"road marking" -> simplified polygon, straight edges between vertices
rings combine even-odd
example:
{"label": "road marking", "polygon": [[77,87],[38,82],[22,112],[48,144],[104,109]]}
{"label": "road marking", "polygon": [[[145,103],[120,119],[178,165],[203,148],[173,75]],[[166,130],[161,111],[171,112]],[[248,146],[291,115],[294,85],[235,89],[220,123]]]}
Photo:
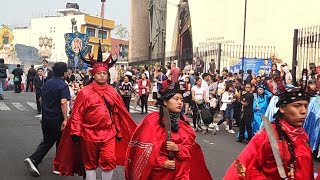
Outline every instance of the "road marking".
{"label": "road marking", "polygon": [[18,110],[23,111],[28,111],[28,109],[27,109],[20,103],[16,102],[12,102],[13,106],[15,106]]}
{"label": "road marking", "polygon": [[[136,109],[135,110],[134,106],[130,106],[130,112],[134,113],[141,112],[141,107],[139,106],[138,105]],[[158,107],[150,106],[148,106],[148,112],[153,112],[158,111]]]}
{"label": "road marking", "polygon": [[40,114],[33,117],[38,118],[42,119],[40,118],[42,118],[42,114]]}
{"label": "road marking", "polygon": [[0,110],[4,110],[11,111],[9,107],[7,106],[2,102],[0,102]]}
{"label": "road marking", "polygon": [[37,110],[37,108],[36,103],[30,102],[28,102],[26,103],[34,109]]}

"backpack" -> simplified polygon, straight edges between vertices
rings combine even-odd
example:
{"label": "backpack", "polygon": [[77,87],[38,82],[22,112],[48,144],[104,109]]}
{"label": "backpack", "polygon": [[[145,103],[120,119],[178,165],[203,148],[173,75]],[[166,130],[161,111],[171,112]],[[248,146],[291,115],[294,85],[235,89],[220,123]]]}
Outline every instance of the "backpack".
{"label": "backpack", "polygon": [[200,114],[201,113],[202,120],[205,125],[208,125],[213,122],[213,117],[210,110],[206,105],[203,109],[202,107]]}
{"label": "backpack", "polygon": [[7,74],[6,71],[7,67],[4,65],[0,65],[0,78],[7,78]]}

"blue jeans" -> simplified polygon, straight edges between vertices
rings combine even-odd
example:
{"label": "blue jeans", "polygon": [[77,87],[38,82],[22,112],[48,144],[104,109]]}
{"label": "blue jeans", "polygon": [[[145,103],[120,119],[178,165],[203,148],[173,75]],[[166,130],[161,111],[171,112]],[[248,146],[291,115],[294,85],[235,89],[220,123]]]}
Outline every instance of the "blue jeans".
{"label": "blue jeans", "polygon": [[229,105],[228,103],[226,110],[224,111],[223,112],[223,119],[218,122],[218,125],[222,124],[225,120],[226,122],[226,118],[228,119],[229,125],[229,130],[232,130],[233,119],[234,113],[234,109],[232,104]]}
{"label": "blue jeans", "polygon": [[5,86],[6,78],[0,78],[0,95],[2,95],[3,97],[4,91]]}

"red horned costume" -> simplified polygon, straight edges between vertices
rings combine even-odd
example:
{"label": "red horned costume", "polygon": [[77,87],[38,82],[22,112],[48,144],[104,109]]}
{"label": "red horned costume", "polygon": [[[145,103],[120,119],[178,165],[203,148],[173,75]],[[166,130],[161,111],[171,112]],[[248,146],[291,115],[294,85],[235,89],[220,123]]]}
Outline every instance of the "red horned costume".
{"label": "red horned costume", "polygon": [[[54,162],[54,170],[59,171],[61,175],[65,175],[69,176],[75,173],[81,175],[83,174],[81,164],[83,163],[84,168],[87,170],[95,169],[99,167],[103,170],[111,170],[115,168],[117,163],[119,165],[124,165],[125,155],[129,141],[136,127],[136,125],[125,106],[120,95],[116,93],[115,89],[108,84],[100,85],[94,81],[82,89],[77,96],[72,113],[63,134]],[[89,62],[82,57],[80,58],[92,67],[91,74],[93,75],[98,72],[103,71],[108,72],[109,67],[113,65],[115,61],[112,60],[112,56],[108,54],[108,59],[104,62],[102,62],[102,54],[101,47],[99,47],[98,57],[96,62],[89,54]],[[82,140],[78,143],[74,143],[77,136]],[[109,63],[110,59],[113,62]]]}
{"label": "red horned costume", "polygon": [[[190,125],[187,117],[180,115],[176,116],[174,121],[174,113],[170,113],[171,125],[175,120],[177,130],[171,134],[172,140],[178,147],[178,151],[173,153],[173,159],[175,162],[175,170],[165,168],[165,163],[168,159],[168,151],[166,147],[166,129],[161,125],[160,121],[164,121],[163,113],[160,109],[160,112],[156,112],[150,113],[144,118],[135,131],[129,144],[125,165],[125,174],[126,180],[156,180],[160,179],[167,180],[171,179],[192,180],[198,179],[205,180],[211,180],[212,178],[206,166],[201,148],[195,141],[195,134]],[[169,100],[177,93],[177,89],[172,89],[165,92],[161,92],[161,99]],[[163,84],[164,89],[170,84],[167,80]],[[161,107],[163,106],[163,102],[160,101]]]}

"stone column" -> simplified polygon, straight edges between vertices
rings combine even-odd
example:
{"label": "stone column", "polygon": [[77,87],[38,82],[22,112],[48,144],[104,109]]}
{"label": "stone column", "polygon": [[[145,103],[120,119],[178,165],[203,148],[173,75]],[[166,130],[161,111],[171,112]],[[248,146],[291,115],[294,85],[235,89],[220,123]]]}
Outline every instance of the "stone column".
{"label": "stone column", "polygon": [[143,60],[147,60],[149,55],[149,32],[150,34],[149,25],[149,13],[148,8],[149,4],[149,0],[131,0],[130,24],[129,36],[129,63],[135,62]]}

